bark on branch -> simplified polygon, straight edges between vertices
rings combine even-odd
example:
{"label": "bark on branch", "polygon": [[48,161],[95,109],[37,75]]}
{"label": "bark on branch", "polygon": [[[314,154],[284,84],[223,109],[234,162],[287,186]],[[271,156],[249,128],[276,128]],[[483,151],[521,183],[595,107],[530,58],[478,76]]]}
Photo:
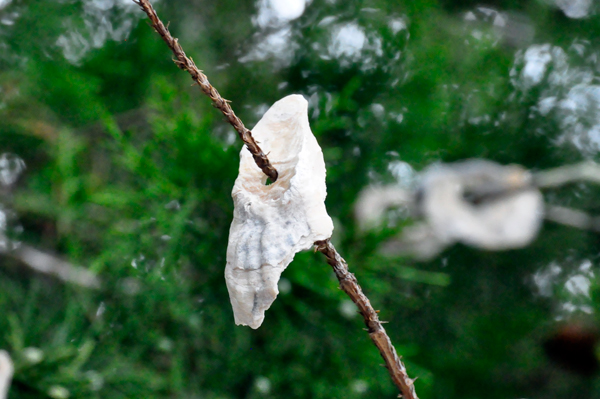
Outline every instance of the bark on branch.
{"label": "bark on branch", "polygon": [[324,254],[328,262],[332,267],[340,283],[340,287],[358,307],[361,315],[362,315],[370,337],[373,342],[378,349],[385,362],[385,366],[388,370],[391,378],[400,391],[403,399],[418,399],[414,386],[414,380],[409,378],[404,365],[397,354],[394,347],[381,322],[378,317],[377,311],[372,307],[369,300],[364,294],[355,276],[349,272],[348,266],[346,262],[336,250],[329,240],[315,242],[316,250]]}
{"label": "bark on branch", "polygon": [[210,83],[207,77],[197,67],[191,58],[188,58],[176,38],[173,38],[168,30],[159,18],[151,4],[148,0],[132,0],[138,4],[151,20],[151,25],[162,38],[172,51],[175,57],[174,62],[179,68],[187,71],[205,94],[211,99],[215,107],[219,109],[238,133],[239,136],[246,145],[253,157],[258,167],[270,178],[273,183],[278,179],[278,173],[261,149],[252,136],[251,131],[245,127],[240,118],[236,116],[230,105],[228,100],[224,99]]}

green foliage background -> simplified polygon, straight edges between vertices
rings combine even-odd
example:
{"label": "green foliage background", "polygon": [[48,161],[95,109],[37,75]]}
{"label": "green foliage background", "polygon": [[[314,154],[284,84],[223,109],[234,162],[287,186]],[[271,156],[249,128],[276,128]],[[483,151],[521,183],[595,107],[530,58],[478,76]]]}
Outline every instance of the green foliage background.
{"label": "green foliage background", "polygon": [[[9,398],[394,398],[397,394],[359,318],[341,311],[348,303],[321,254],[300,253],[283,275],[292,288],[279,296],[259,330],[235,326],[223,277],[228,231],[233,209],[230,193],[237,171],[240,144],[230,126],[172,62],[169,50],[144,20],[142,12],[124,1],[0,0],[0,151],[19,155],[28,167],[16,187],[1,190],[2,211],[15,213],[6,230],[13,238],[95,271],[103,280],[102,290],[88,290],[33,272],[6,255],[0,255],[0,348],[8,350],[17,365]],[[597,88],[600,20],[595,7],[587,19],[571,19],[548,1],[494,1],[484,10],[474,1],[398,0],[312,0],[298,19],[269,26],[256,23],[261,2],[242,0],[158,2],[157,11],[186,50],[250,128],[271,103],[288,94],[299,93],[310,99],[310,122],[327,162],[328,210],[337,222],[333,240],[383,319],[399,353],[403,356],[421,398],[600,398],[600,379],[573,375],[550,363],[541,349],[543,340],[556,329],[560,318],[595,324],[600,305],[598,286],[598,235],[547,223],[531,247],[494,254],[456,245],[429,263],[379,255],[380,243],[399,232],[405,223],[397,214],[381,232],[362,233],[353,216],[353,205],[364,186],[397,181],[389,166],[404,161],[418,171],[435,162],[481,157],[504,163],[516,163],[535,170],[599,157],[593,139],[577,146],[564,135],[566,117],[557,109],[542,114],[539,101],[550,96],[565,98],[577,73],[587,73],[590,90]],[[545,44],[562,50],[568,63],[563,84],[548,77],[560,65],[551,62],[539,84],[523,84],[524,53],[530,46]],[[581,183],[547,193],[547,202],[598,212],[598,189]],[[360,54],[340,51],[331,39],[344,26],[364,32],[365,44]],[[289,29],[288,44],[269,53],[259,43],[282,29]],[[572,293],[567,281],[580,275],[590,284],[589,295]],[[561,267],[543,292],[534,280],[552,265]],[[490,9],[519,24],[500,29]],[[589,130],[594,115],[576,115]]]}

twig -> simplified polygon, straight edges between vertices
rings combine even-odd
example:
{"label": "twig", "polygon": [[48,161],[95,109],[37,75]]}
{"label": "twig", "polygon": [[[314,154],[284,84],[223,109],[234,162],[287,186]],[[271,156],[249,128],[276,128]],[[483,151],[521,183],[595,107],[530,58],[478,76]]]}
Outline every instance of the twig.
{"label": "twig", "polygon": [[13,374],[14,369],[13,364],[9,355],[6,351],[0,349],[0,399],[5,399],[7,396]]}
{"label": "twig", "polygon": [[54,256],[38,250],[35,248],[22,244],[17,248],[0,252],[2,254],[11,257],[20,261],[32,269],[42,273],[53,275],[66,282],[76,284],[88,288],[100,288],[100,281],[93,273],[83,268],[73,265]]}
{"label": "twig", "polygon": [[600,232],[600,217],[594,217],[582,211],[564,207],[546,205],[545,214],[546,219],[554,222],[584,230],[588,230],[596,232]]}
{"label": "twig", "polygon": [[251,153],[258,167],[270,178],[273,183],[278,179],[278,173],[256,142],[252,136],[251,131],[246,128],[240,119],[235,114],[230,105],[228,100],[222,98],[218,92],[209,82],[207,76],[200,71],[191,59],[187,57],[177,39],[172,37],[170,33],[159,18],[148,0],[132,0],[141,7],[151,20],[151,24],[157,33],[161,36],[173,53],[176,58],[174,61],[179,68],[187,71],[205,94],[210,97],[215,107],[219,109],[238,133],[240,137]]}
{"label": "twig", "polygon": [[339,254],[329,240],[315,242],[316,250],[324,254],[328,262],[332,267],[340,283],[340,287],[351,299],[358,307],[366,325],[370,337],[373,342],[378,348],[388,370],[391,378],[394,383],[399,389],[404,399],[418,399],[417,395],[414,388],[414,380],[410,379],[407,373],[404,365],[397,354],[389,338],[368,298],[365,296],[354,275],[349,272],[347,263]]}
{"label": "twig", "polygon": [[[326,256],[328,262],[333,268],[341,287],[359,308],[364,318],[370,337],[381,353],[394,384],[399,388],[404,399],[418,399],[414,387],[414,381],[408,377],[405,367],[398,356],[376,313],[367,297],[363,293],[354,275],[348,271],[347,263],[337,252],[329,240],[315,242],[316,248]],[[270,163],[266,156],[252,138],[251,133],[233,112],[227,101],[222,98],[215,88],[211,86],[206,77],[185,54],[175,38],[174,39],[159,18],[148,0],[132,0],[142,8],[150,18],[154,28],[172,50],[176,58],[175,63],[182,69],[187,70],[200,87],[204,93],[210,97],[216,107],[220,109],[245,143],[252,154],[257,166],[274,182],[277,178],[277,172]]]}
{"label": "twig", "polygon": [[558,167],[548,170],[535,173],[533,177],[533,182],[536,187],[545,188],[557,187],[569,183],[580,181],[589,181],[595,183],[600,184],[600,165],[597,164],[591,161],[587,161],[578,164]]}
{"label": "twig", "polygon": [[[553,188],[579,181],[585,181],[600,184],[600,165],[592,161],[585,161],[578,164],[557,167],[549,170],[537,172],[533,175],[532,184],[540,188]],[[550,221],[580,229],[600,232],[600,217],[592,216],[582,211],[560,206],[545,205],[545,218]]]}

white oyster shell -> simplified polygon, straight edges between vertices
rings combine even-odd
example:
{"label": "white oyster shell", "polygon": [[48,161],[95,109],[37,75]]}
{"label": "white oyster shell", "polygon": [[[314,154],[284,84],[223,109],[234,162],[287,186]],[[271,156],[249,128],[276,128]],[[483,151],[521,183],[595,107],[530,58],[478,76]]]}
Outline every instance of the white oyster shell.
{"label": "white oyster shell", "polygon": [[240,154],[239,174],[232,192],[234,203],[234,217],[230,229],[225,276],[236,324],[247,325],[256,330],[264,321],[264,313],[272,304],[278,293],[277,284],[283,271],[293,259],[297,252],[311,248],[315,241],[330,238],[334,226],[325,209],[324,201],[326,196],[325,167],[322,151],[310,129],[308,119],[308,102],[300,95],[290,95],[276,102],[265,114],[252,131],[253,135],[279,174],[278,181],[266,186],[266,177],[256,165],[249,151],[244,147]]}

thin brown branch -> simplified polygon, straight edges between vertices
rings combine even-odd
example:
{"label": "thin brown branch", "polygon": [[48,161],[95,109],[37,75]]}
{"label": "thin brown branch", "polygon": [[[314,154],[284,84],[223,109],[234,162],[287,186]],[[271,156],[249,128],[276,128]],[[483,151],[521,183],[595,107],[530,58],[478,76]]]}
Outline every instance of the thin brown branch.
{"label": "thin brown branch", "polygon": [[[358,307],[363,316],[371,339],[379,350],[394,383],[399,389],[404,399],[418,399],[414,387],[414,381],[408,377],[405,367],[399,357],[369,300],[363,293],[354,275],[350,273],[346,262],[337,252],[329,240],[315,242],[316,249],[326,256],[328,262],[332,267],[340,283],[340,287]],[[160,20],[148,0],[133,0],[149,17],[154,28],[172,50],[176,58],[175,62],[180,68],[189,72],[193,79],[200,87],[204,93],[210,97],[214,104],[227,118],[229,122],[235,129],[252,154],[257,166],[274,182],[277,178],[277,172],[252,137],[251,133],[234,113],[228,103],[209,82],[207,78],[185,54],[175,38],[171,36],[168,30]]]}
{"label": "thin brown branch", "polygon": [[349,272],[347,263],[339,254],[329,240],[315,242],[316,250],[324,254],[328,262],[332,267],[340,283],[340,287],[351,299],[358,307],[363,318],[368,332],[371,339],[378,349],[385,362],[385,365],[389,372],[391,378],[400,391],[403,399],[418,399],[414,386],[414,380],[410,379],[407,373],[404,365],[397,354],[394,347],[381,322],[378,317],[377,312],[370,303],[369,299],[365,296],[354,275]]}
{"label": "thin brown branch", "polygon": [[191,59],[187,57],[177,39],[172,37],[168,30],[159,18],[157,14],[148,0],[132,0],[138,4],[151,20],[151,24],[157,33],[161,36],[173,53],[175,57],[174,63],[180,68],[187,71],[205,94],[211,99],[215,107],[219,109],[225,116],[230,124],[234,127],[252,155],[258,167],[270,178],[273,183],[278,179],[278,173],[254,139],[250,130],[245,127],[241,120],[237,117],[229,104],[229,101],[221,97],[217,90],[209,83],[207,76],[200,71]]}

